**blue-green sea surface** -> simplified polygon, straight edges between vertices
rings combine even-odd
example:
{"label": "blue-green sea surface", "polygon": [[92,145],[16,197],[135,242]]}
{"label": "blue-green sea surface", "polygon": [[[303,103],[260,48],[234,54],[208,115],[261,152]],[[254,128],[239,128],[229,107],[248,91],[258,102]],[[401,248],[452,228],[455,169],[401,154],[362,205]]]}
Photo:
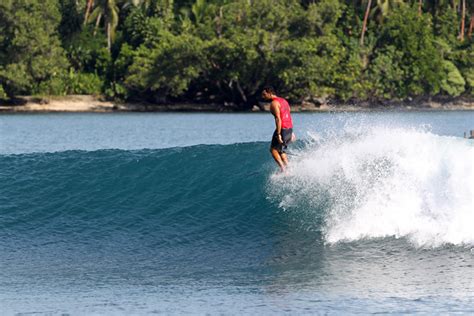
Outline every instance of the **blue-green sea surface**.
{"label": "blue-green sea surface", "polygon": [[0,116],[0,309],[3,314],[80,314],[121,315],[159,313],[170,314],[358,314],[382,313],[397,314],[474,314],[474,141],[463,138],[463,133],[474,128],[474,112],[372,112],[361,114],[294,114],[295,131],[299,139],[289,149],[290,166],[286,174],[279,174],[268,150],[274,124],[270,114],[36,114]]}

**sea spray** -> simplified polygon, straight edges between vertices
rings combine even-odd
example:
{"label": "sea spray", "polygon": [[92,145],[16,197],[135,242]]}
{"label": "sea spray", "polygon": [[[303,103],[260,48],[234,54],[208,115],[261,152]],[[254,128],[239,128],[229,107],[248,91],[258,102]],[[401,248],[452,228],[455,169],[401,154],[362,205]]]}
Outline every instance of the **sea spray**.
{"label": "sea spray", "polygon": [[434,135],[425,127],[417,129],[380,126],[355,126],[348,124],[341,132],[332,131],[323,137],[311,133],[307,145],[294,156],[287,174],[283,177],[271,177],[269,181],[269,196],[278,200],[281,209],[303,214],[304,227],[311,226],[312,218],[318,223],[323,209],[323,225],[312,225],[322,231],[326,242],[353,241],[366,238],[404,237],[417,247],[435,247],[445,244],[472,246],[474,242],[474,162],[474,146],[466,139]]}

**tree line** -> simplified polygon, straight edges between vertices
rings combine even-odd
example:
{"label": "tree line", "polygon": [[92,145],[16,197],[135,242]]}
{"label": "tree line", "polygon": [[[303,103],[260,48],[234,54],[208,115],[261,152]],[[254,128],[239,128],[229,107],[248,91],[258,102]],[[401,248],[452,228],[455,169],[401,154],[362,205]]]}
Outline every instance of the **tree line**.
{"label": "tree line", "polygon": [[256,104],[262,87],[270,85],[294,102],[330,99],[343,101],[360,100],[400,100],[422,96],[474,96],[474,1],[467,0],[170,0],[1,0],[0,5],[0,99],[9,99],[19,95],[97,94],[126,101],[145,101],[154,103],[187,102],[224,104],[244,109]]}

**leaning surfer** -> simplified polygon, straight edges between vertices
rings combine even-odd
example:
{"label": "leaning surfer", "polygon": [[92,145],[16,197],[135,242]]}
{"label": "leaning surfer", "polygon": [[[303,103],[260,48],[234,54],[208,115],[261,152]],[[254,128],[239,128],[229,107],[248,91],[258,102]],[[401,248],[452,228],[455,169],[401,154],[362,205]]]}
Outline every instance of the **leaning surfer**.
{"label": "leaning surfer", "polygon": [[283,173],[288,165],[288,160],[286,152],[287,146],[290,142],[294,141],[295,137],[293,133],[293,126],[289,103],[283,98],[277,96],[275,90],[270,87],[266,87],[262,92],[262,96],[266,101],[271,101],[271,105],[270,109],[275,119],[276,128],[273,134],[270,151],[274,159],[280,168]]}

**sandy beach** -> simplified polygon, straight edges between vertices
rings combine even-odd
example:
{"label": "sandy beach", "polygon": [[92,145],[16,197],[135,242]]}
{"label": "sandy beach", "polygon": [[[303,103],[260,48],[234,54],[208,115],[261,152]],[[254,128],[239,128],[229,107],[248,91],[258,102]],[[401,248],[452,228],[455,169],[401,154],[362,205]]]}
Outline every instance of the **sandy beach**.
{"label": "sandy beach", "polygon": [[[33,97],[29,96],[20,97],[14,102],[10,103],[0,104],[0,113],[63,112],[90,112],[94,113],[117,112],[230,112],[241,111],[232,105],[182,103],[170,104],[125,103],[112,101],[105,101],[101,96],[85,95],[69,95],[67,96]],[[348,112],[382,110],[456,110],[474,110],[474,99],[456,98],[458,99],[432,100],[411,100],[407,102],[395,102],[373,103],[368,102],[352,103],[336,103],[318,104],[306,102],[292,106],[292,112],[336,112],[343,111]],[[254,105],[250,112],[254,112],[269,111],[269,104]]]}

